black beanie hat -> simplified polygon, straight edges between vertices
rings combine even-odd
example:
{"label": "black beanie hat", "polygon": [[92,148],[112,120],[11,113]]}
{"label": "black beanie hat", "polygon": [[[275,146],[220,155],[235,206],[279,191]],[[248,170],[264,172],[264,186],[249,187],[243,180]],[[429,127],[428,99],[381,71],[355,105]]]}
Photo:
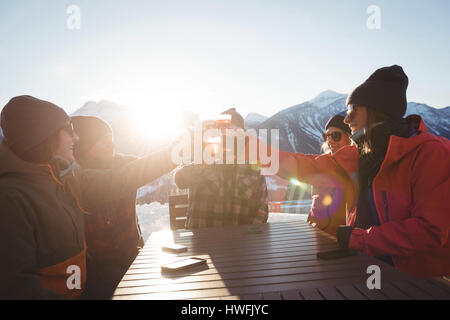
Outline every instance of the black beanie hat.
{"label": "black beanie hat", "polygon": [[347,98],[347,105],[352,104],[365,106],[382,112],[393,119],[400,119],[406,114],[407,102],[406,93],[408,85],[408,78],[401,66],[395,65],[388,67],[384,67],[377,70],[362,84],[355,89]]}
{"label": "black beanie hat", "polygon": [[244,129],[245,127],[245,122],[243,117],[237,112],[235,108],[231,108],[221,113],[222,114],[227,114],[231,115],[232,119],[231,118],[231,123],[237,127]]}
{"label": "black beanie hat", "polygon": [[330,127],[336,127],[351,135],[351,131],[350,127],[346,124],[344,122],[345,117],[344,114],[346,113],[342,112],[338,114],[337,114],[329,119],[329,120],[325,126],[325,130],[326,130]]}
{"label": "black beanie hat", "polygon": [[11,149],[15,153],[20,156],[29,150],[39,145],[61,129],[66,124],[70,121],[70,118],[64,110],[53,103],[35,98],[31,96],[18,96],[13,98],[6,104],[1,113],[1,121],[0,125],[3,129],[4,141]]}
{"label": "black beanie hat", "polygon": [[92,116],[72,116],[72,122],[75,132],[80,139],[75,143],[74,148],[74,158],[78,161],[84,157],[89,151],[101,138],[107,134],[112,133],[112,130],[110,126],[107,122],[100,118]]}

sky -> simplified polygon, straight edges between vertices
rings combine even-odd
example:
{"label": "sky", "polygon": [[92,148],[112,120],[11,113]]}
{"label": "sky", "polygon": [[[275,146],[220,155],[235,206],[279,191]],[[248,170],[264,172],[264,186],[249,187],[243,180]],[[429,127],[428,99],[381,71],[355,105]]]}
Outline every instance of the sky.
{"label": "sky", "polygon": [[[106,99],[122,104],[131,109],[145,112],[145,116],[165,115],[166,119],[181,110],[212,114],[234,107],[244,115],[254,112],[270,116],[283,109],[313,98],[321,92],[329,89],[347,94],[379,67],[396,64],[401,65],[409,77],[408,100],[442,108],[450,105],[450,0],[399,0],[395,1],[373,0],[312,1],[264,0],[155,1],[121,0],[30,0],[26,1],[2,0],[0,4],[0,109],[15,95],[28,94],[56,103],[70,113],[81,107],[86,101]],[[379,14],[369,9],[374,5],[378,7]],[[68,10],[74,4],[80,13]]]}

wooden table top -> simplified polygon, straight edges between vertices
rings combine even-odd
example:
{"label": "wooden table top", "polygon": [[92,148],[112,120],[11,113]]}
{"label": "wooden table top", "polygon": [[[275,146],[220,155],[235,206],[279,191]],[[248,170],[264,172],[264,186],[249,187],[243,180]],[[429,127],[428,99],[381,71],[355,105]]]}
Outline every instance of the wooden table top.
{"label": "wooden table top", "polygon": [[[363,254],[334,260],[319,260],[316,256],[317,252],[339,249],[334,238],[302,221],[284,221],[262,225],[262,233],[248,233],[248,225],[190,230],[181,230],[153,233],[116,289],[113,300],[140,299],[163,300],[192,299],[242,299],[261,300],[348,299],[450,299],[450,286],[448,281],[437,279],[416,279],[398,271],[377,259]],[[173,275],[161,273],[161,265],[194,256],[207,259],[207,266],[196,267]],[[371,274],[366,273],[369,265],[378,265],[381,269],[381,289],[368,290],[366,283]],[[176,254],[163,252],[160,247],[171,243],[181,244],[188,247],[188,252]]]}

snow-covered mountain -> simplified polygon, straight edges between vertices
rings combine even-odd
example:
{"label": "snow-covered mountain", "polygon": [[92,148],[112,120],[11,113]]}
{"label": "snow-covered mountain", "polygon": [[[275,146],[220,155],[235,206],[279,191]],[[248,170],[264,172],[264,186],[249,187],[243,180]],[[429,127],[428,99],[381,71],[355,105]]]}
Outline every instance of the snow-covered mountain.
{"label": "snow-covered mountain", "polygon": [[[320,153],[321,137],[326,123],[333,115],[346,110],[345,104],[347,95],[328,90],[321,93],[313,99],[288,108],[274,115],[259,125],[258,129],[280,129],[280,148],[287,151],[306,153]],[[450,138],[450,107],[442,109],[437,109],[424,104],[410,102],[407,106],[407,111],[406,115],[415,114],[421,115],[430,132],[434,134]]]}
{"label": "snow-covered mountain", "polygon": [[416,114],[421,115],[429,131],[434,134],[445,137],[450,140],[450,106],[442,109],[437,109],[429,106],[425,104],[421,104],[413,102],[409,102],[407,106],[407,110],[406,115]]}
{"label": "snow-covered mountain", "polygon": [[286,151],[308,153],[319,153],[321,137],[323,132],[323,128],[330,116],[345,110],[345,101],[347,96],[330,90],[320,94],[312,100],[290,107],[279,112],[259,125],[257,129],[279,129],[280,137],[280,148]]}
{"label": "snow-covered mountain", "polygon": [[339,99],[344,95],[331,90],[327,90],[321,93],[313,99],[308,102],[318,108],[323,108],[328,106],[332,103]]}
{"label": "snow-covered mountain", "polygon": [[257,113],[251,112],[245,118],[245,129],[248,129],[255,128],[260,124],[266,120],[268,119],[268,117]]}

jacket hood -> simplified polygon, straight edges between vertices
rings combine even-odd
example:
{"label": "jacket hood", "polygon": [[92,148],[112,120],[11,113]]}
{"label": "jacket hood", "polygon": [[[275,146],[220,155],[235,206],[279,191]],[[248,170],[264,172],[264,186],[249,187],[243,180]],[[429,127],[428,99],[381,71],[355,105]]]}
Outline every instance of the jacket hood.
{"label": "jacket hood", "polygon": [[42,170],[39,165],[27,162],[23,160],[13,153],[10,149],[5,143],[0,143],[0,178],[5,175],[10,174],[38,174],[42,172]]}
{"label": "jacket hood", "polygon": [[429,133],[427,128],[422,118],[418,115],[411,115],[406,118],[412,125],[416,132],[416,135],[406,138],[395,136],[391,136],[387,152],[388,162],[395,162],[399,160],[408,154],[413,152],[423,144],[426,143],[435,143],[442,144],[443,138]]}
{"label": "jacket hood", "polygon": [[53,159],[50,163],[40,164],[30,163],[25,161],[20,158],[13,152],[10,149],[6,144],[0,142],[0,178],[9,174],[30,175],[48,175],[50,174],[57,183],[61,183],[57,176],[61,170],[65,169],[69,166],[64,162],[57,159]]}

